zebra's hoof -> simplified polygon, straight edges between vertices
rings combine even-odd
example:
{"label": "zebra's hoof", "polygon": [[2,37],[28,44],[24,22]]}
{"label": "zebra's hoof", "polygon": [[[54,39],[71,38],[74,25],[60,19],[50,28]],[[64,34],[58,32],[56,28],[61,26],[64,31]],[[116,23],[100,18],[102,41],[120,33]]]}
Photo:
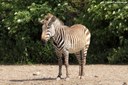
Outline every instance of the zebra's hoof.
{"label": "zebra's hoof", "polygon": [[62,78],[59,77],[57,77],[56,80],[58,81]]}
{"label": "zebra's hoof", "polygon": [[64,79],[67,81],[69,81],[70,78],[68,77]]}
{"label": "zebra's hoof", "polygon": [[84,76],[78,76],[79,79],[84,79]]}
{"label": "zebra's hoof", "polygon": [[84,79],[84,76],[81,76],[80,79]]}

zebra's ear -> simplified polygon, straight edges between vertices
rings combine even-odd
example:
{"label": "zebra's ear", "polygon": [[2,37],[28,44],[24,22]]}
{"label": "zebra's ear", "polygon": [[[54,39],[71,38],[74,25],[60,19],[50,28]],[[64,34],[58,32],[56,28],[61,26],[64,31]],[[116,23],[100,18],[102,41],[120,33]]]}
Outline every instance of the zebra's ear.
{"label": "zebra's ear", "polygon": [[50,25],[56,20],[56,16],[53,16],[48,24],[48,26],[52,26]]}
{"label": "zebra's ear", "polygon": [[51,18],[51,22],[54,22],[56,20],[56,16],[54,16]]}

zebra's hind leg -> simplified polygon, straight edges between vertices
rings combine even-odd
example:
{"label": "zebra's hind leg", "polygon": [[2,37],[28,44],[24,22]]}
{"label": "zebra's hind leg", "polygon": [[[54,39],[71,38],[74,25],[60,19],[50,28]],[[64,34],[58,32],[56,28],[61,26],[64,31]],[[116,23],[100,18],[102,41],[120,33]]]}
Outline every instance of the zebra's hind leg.
{"label": "zebra's hind leg", "polygon": [[84,77],[84,67],[86,63],[86,56],[84,54],[84,48],[81,52],[81,74],[80,79],[83,79]]}
{"label": "zebra's hind leg", "polygon": [[82,79],[84,75],[84,67],[86,63],[87,49],[88,51],[89,45],[86,45],[84,49],[80,52],[81,56],[81,60],[80,58],[81,62],[81,77],[80,78]]}
{"label": "zebra's hind leg", "polygon": [[56,52],[56,53],[58,57],[58,62],[59,68],[59,72],[56,80],[60,80],[62,75],[62,63],[63,65],[62,60],[62,54],[58,52]]}
{"label": "zebra's hind leg", "polygon": [[84,66],[86,63],[86,56],[84,56],[84,49],[79,52],[75,53],[76,56],[79,64],[79,78],[82,79],[83,79],[84,73]]}

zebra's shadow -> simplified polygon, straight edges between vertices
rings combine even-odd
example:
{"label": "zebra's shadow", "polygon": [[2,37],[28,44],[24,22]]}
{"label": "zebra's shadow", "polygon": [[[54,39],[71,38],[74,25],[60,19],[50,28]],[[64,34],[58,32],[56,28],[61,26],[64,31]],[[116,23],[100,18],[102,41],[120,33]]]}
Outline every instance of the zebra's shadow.
{"label": "zebra's shadow", "polygon": [[18,82],[31,81],[45,81],[52,80],[56,80],[56,78],[36,78],[32,79],[23,79],[19,80],[21,79],[16,79],[10,80],[8,81],[14,82]]}

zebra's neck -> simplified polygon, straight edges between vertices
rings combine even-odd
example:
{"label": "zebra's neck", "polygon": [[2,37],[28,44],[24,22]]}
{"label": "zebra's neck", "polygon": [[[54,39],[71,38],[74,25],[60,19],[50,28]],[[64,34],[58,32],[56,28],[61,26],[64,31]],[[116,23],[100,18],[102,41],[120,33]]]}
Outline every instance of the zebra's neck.
{"label": "zebra's neck", "polygon": [[64,30],[63,26],[57,26],[56,24],[55,29],[55,34],[52,38],[54,46],[58,48],[59,50],[63,49],[64,45],[65,37],[65,28]]}

